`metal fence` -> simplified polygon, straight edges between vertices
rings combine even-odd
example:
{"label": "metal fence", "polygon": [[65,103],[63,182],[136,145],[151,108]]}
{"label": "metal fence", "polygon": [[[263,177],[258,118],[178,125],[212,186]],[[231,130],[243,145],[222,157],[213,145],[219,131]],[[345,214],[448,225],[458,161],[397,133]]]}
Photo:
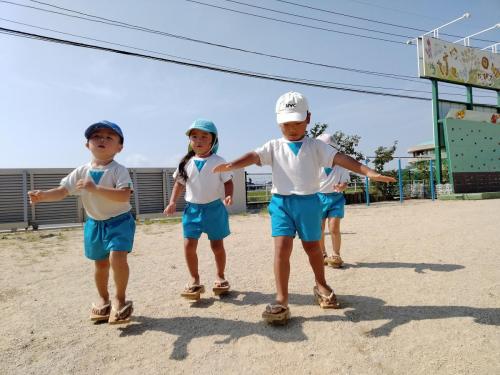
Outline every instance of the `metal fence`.
{"label": "metal fence", "polygon": [[[60,202],[48,202],[30,206],[27,194],[28,190],[45,190],[59,186],[60,180],[74,169],[50,169],[0,169],[0,229],[11,229],[32,227],[36,229],[39,225],[56,224],[81,223],[85,220],[85,213],[80,199],[76,196],[70,196]],[[131,198],[132,212],[138,218],[145,218],[159,216],[169,201],[174,183],[173,176],[175,168],[137,168],[129,169],[134,185],[134,191]],[[177,202],[177,211],[183,211],[185,204],[183,193]]]}

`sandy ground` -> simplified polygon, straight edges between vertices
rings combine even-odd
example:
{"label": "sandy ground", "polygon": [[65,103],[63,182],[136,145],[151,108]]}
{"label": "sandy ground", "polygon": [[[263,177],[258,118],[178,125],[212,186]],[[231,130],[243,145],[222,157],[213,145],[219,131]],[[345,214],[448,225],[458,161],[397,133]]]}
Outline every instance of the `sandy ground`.
{"label": "sandy ground", "polygon": [[[313,275],[299,241],[295,243],[290,284],[292,318],[287,327],[272,327],[261,321],[261,312],[274,295],[273,253],[268,214],[239,215],[231,217],[232,234],[226,241],[228,257],[227,275],[234,292],[221,300],[206,292],[202,301],[192,305],[179,297],[179,293],[189,278],[182,253],[182,229],[179,223],[156,223],[138,226],[135,249],[130,257],[131,273],[129,296],[135,303],[134,321],[126,326],[93,325],[88,319],[90,305],[95,296],[92,274],[94,265],[82,256],[82,228],[33,232],[0,233],[0,330],[0,374],[117,374],[142,373],[185,374],[283,373],[312,374],[341,373],[356,374],[500,374],[500,278],[499,263],[500,241],[500,200],[447,202],[418,201],[399,203],[348,206],[342,227],[345,268],[340,270],[327,268],[327,278],[336,291],[343,306],[342,310],[322,310],[312,301]],[[216,267],[205,237],[199,245],[200,269],[203,283],[211,285]]]}

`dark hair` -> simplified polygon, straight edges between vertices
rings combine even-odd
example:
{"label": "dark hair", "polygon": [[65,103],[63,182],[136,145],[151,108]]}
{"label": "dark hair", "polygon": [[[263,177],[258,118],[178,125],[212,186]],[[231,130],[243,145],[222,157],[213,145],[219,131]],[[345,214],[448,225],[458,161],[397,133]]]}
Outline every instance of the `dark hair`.
{"label": "dark hair", "polygon": [[179,175],[182,180],[186,182],[188,178],[185,168],[186,163],[195,155],[195,152],[192,150],[190,150],[181,160],[178,166]]}

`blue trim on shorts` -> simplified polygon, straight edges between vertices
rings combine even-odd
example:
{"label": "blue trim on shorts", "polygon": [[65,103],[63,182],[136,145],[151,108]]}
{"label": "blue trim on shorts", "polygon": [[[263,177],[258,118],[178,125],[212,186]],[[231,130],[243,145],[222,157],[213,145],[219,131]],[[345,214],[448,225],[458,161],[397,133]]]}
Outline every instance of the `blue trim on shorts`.
{"label": "blue trim on shorts", "polygon": [[304,241],[317,241],[321,239],[321,204],[317,194],[303,195],[286,195],[274,194],[268,207],[269,214],[271,215],[272,237],[283,236],[294,237],[297,232],[300,239]]}
{"label": "blue trim on shorts", "polygon": [[106,220],[95,220],[91,218],[87,218],[84,228],[84,246],[85,256],[92,260],[102,260],[108,258],[111,251],[125,251],[132,252],[136,223],[130,211]]}
{"label": "blue trim on shorts", "polygon": [[322,206],[322,219],[331,218],[344,218],[344,209],[346,200],[343,194],[344,193],[334,192],[331,193],[318,193],[318,196],[321,202]]}
{"label": "blue trim on shorts", "polygon": [[220,199],[204,204],[200,204],[187,202],[184,211],[182,219],[184,238],[200,239],[202,233],[206,233],[210,241],[211,240],[221,240],[230,234],[228,213],[226,208]]}

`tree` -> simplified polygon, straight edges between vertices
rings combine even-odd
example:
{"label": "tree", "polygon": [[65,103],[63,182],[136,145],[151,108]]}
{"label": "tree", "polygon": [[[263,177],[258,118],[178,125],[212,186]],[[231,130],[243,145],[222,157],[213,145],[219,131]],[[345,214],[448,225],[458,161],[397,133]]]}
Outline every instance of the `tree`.
{"label": "tree", "polygon": [[[393,145],[389,147],[379,146],[375,151],[375,157],[373,161],[375,170],[380,173],[383,173],[385,164],[393,160],[393,156],[397,148],[398,141],[396,140]],[[392,199],[395,194],[394,185],[383,183],[375,182],[375,187],[381,194],[385,199]],[[397,177],[397,172],[393,170],[394,171],[385,172],[385,174],[390,176]]]}
{"label": "tree", "polygon": [[324,133],[324,132],[328,126],[328,124],[324,123],[315,123],[309,131],[306,130],[306,136],[315,138]]}
{"label": "tree", "polygon": [[361,139],[360,135],[350,135],[346,134],[341,131],[336,131],[332,136],[333,140],[338,146],[338,151],[354,158],[359,161],[365,159],[364,155],[360,152],[356,150]]}

